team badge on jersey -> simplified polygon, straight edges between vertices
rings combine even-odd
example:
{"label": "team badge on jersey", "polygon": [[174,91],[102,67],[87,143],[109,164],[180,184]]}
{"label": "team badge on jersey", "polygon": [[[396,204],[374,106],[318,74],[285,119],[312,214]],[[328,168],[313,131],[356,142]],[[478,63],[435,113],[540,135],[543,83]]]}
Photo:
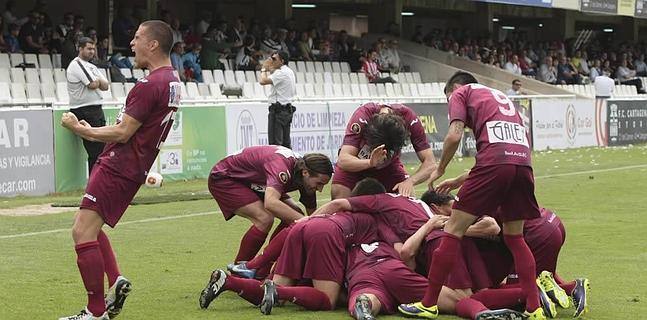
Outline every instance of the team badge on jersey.
{"label": "team badge on jersey", "polygon": [[288,184],[287,183],[289,179],[289,174],[286,172],[280,172],[278,176],[280,181],[284,184]]}
{"label": "team badge on jersey", "polygon": [[361,130],[361,125],[360,127],[359,123],[353,123],[351,126],[351,132],[356,133],[354,134],[359,134]]}
{"label": "team badge on jersey", "polygon": [[372,242],[374,243],[366,244],[361,244],[361,248],[365,253],[369,254],[376,250],[378,248],[379,244],[378,242]]}

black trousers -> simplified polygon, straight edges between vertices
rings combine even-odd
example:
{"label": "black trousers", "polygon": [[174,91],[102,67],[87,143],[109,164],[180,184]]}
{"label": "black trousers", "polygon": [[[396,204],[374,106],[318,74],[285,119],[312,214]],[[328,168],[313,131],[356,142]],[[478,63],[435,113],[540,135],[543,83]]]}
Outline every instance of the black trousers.
{"label": "black trousers", "polygon": [[290,129],[294,112],[295,112],[296,108],[290,104],[282,105],[278,103],[274,103],[269,106],[268,123],[268,144],[273,145],[280,145],[291,149],[290,133]]}
{"label": "black trousers", "polygon": [[[72,109],[69,110],[78,118],[79,121],[84,120],[93,127],[100,127],[105,126],[106,123],[104,114],[101,105],[90,105]],[[90,173],[98,157],[103,151],[105,144],[101,142],[90,141],[83,139],[83,144],[88,156],[88,174]]]}

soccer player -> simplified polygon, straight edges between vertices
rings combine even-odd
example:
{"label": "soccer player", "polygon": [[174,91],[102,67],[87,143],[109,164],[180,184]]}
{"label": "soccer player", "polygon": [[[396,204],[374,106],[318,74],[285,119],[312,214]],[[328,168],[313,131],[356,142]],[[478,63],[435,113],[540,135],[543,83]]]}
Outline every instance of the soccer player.
{"label": "soccer player", "polygon": [[[569,295],[571,296],[576,308],[574,317],[580,317],[588,311],[588,302],[586,297],[589,289],[589,280],[585,278],[580,278],[570,282],[566,282],[559,277],[556,272],[558,256],[566,238],[566,230],[558,215],[549,209],[541,208],[539,218],[527,220],[524,224],[523,232],[525,241],[533,254],[536,266],[536,276],[541,289],[540,298],[544,300],[550,299],[550,301],[541,301],[545,314],[556,315],[556,311],[551,301],[563,308],[568,308],[570,304]],[[514,269],[508,249],[490,241],[482,241],[477,243],[488,268],[493,284],[499,284],[507,277],[510,271]],[[436,189],[443,192],[447,192],[459,188],[468,178],[469,172],[452,179],[448,179],[440,183]],[[500,222],[502,214],[501,210],[497,210],[492,216]],[[493,296],[499,294],[495,292],[490,292]],[[438,204],[444,204],[439,200]]]}
{"label": "soccer player", "polygon": [[313,153],[301,157],[288,148],[277,146],[256,146],[246,148],[221,160],[213,167],[208,182],[209,190],[221,209],[225,220],[230,220],[235,214],[251,221],[252,225],[242,238],[235,262],[251,260],[263,245],[276,217],[284,221],[275,231],[274,235],[294,221],[304,216],[297,204],[286,193],[298,189],[300,193],[300,202],[304,204],[307,212],[311,213],[317,208],[315,191],[321,191],[330,180],[334,168],[329,158],[323,154]]}
{"label": "soccer player", "polygon": [[[414,186],[426,180],[435,167],[435,159],[424,130],[416,114],[409,108],[401,104],[387,104],[368,103],[363,105],[355,111],[348,123],[342,147],[341,147],[331,188],[332,199],[345,198],[350,196],[351,191],[357,182],[366,177],[373,177],[380,181],[389,192],[394,191],[406,196],[412,195]],[[409,136],[418,157],[422,163],[414,175],[408,176],[399,158],[401,149],[405,144],[405,140]]]}
{"label": "soccer player", "polygon": [[500,91],[478,84],[476,79],[470,73],[459,71],[450,78],[444,90],[448,99],[450,127],[444,142],[442,157],[434,172],[430,176],[429,183],[432,188],[433,183],[444,174],[446,168],[457,149],[466,126],[472,129],[477,139],[476,163],[458,194],[459,201],[454,203],[452,213],[444,229],[445,234],[439,247],[434,252],[428,277],[429,287],[422,301],[400,306],[399,310],[406,315],[433,319],[438,317],[438,297],[447,276],[452,270],[460,249],[461,241],[467,229],[484,212],[493,212],[501,206],[502,213],[504,241],[514,257],[515,267],[519,274],[520,285],[526,300],[526,314],[532,319],[546,319],[540,304],[535,279],[535,262],[531,252],[523,238],[523,228],[524,220],[539,217],[539,210],[534,193],[534,179],[531,164],[531,156],[526,131],[521,118],[512,102]]}
{"label": "soccer player", "polygon": [[[72,233],[77,255],[77,264],[88,295],[88,305],[77,315],[61,318],[63,320],[73,320],[114,319],[120,312],[131,288],[131,283],[121,275],[110,243],[102,228],[104,224],[115,227],[145,179],[159,151],[160,144],[165,140],[170,129],[180,101],[180,84],[173,72],[169,56],[173,37],[171,28],[162,21],[152,20],[141,23],[130,45],[135,54],[136,66],[152,71],[148,76],[138,81],[129,94],[115,125],[93,128],[86,122],[80,121],[71,113],[62,114],[62,125],[87,140],[103,142],[107,144],[92,171],[78,212],[75,217]],[[104,273],[108,278],[109,291],[104,301]]]}

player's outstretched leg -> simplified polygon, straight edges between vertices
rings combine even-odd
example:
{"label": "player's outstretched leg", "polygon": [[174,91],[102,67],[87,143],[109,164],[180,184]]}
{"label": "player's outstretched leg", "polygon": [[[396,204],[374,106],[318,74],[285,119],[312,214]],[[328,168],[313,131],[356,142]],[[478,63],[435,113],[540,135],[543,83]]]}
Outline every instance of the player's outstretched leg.
{"label": "player's outstretched leg", "polygon": [[211,274],[210,279],[206,286],[202,291],[199,298],[199,304],[202,309],[208,308],[209,304],[215,299],[225,290],[224,287],[227,278],[227,274],[222,270],[214,270]]}
{"label": "player's outstretched leg", "polygon": [[571,295],[576,310],[573,316],[574,318],[578,318],[582,316],[588,312],[588,305],[587,296],[590,289],[590,283],[588,279],[584,278],[579,278],[581,279],[576,279],[576,285]]}
{"label": "player's outstretched leg", "polygon": [[570,305],[569,297],[565,290],[561,288],[554,278],[552,273],[548,271],[542,271],[539,276],[538,280],[540,281],[541,285],[546,293],[550,298],[553,302],[557,303],[560,307],[564,308],[568,308]]}
{"label": "player's outstretched leg", "polygon": [[238,276],[242,278],[250,279],[254,279],[256,275],[256,269],[251,269],[247,267],[247,263],[245,262],[240,262],[242,263],[233,264],[229,264],[227,268],[232,274]]}
{"label": "player's outstretched leg", "polygon": [[110,319],[116,318],[120,313],[122,309],[126,299],[130,293],[132,289],[132,285],[130,281],[126,278],[122,276],[118,276],[114,284],[108,291],[105,299],[107,312]]}

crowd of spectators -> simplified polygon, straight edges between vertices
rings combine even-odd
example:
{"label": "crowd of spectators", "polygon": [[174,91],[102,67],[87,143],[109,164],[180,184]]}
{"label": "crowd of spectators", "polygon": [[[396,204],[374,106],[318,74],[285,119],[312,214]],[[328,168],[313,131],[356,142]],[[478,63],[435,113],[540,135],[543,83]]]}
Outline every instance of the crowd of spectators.
{"label": "crowd of spectators", "polygon": [[486,64],[519,75],[530,77],[551,84],[582,84],[593,83],[598,76],[605,75],[615,79],[616,83],[621,84],[634,85],[639,93],[645,93],[641,80],[636,77],[647,76],[647,65],[644,60],[646,49],[645,44],[629,44],[625,43],[614,45],[602,37],[594,38],[592,41],[575,46],[576,41],[543,41],[533,42],[525,40],[522,36],[514,35],[503,41],[497,43],[489,38],[471,37],[469,30],[445,30],[435,29],[424,35],[422,26],[417,26],[411,40],[441,50],[446,51],[461,57]]}

